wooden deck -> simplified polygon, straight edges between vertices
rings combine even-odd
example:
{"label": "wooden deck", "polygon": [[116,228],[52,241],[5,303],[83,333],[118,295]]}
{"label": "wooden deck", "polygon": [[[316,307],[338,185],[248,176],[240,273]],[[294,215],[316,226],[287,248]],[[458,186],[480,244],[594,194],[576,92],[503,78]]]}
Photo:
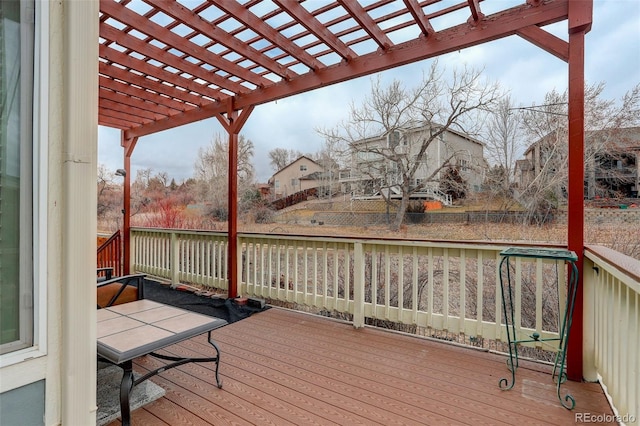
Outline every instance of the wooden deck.
{"label": "wooden deck", "polygon": [[[166,390],[166,396],[133,412],[133,425],[326,425],[330,424],[361,425],[433,425],[458,424],[488,425],[507,424],[528,425],[543,424],[568,425],[576,423],[576,413],[588,413],[592,415],[613,414],[599,385],[571,382],[564,385],[576,399],[576,407],[572,412],[561,407],[547,366],[522,361],[513,390],[501,391],[498,387],[499,378],[509,377],[504,356],[370,328],[356,330],[349,324],[287,310],[274,308],[217,330],[213,334],[222,351],[220,370],[224,389],[218,389],[209,364],[191,364],[167,371],[151,379]],[[203,354],[211,351],[204,335],[171,347],[171,352],[182,354]],[[135,370],[142,373],[160,362],[151,357],[143,357],[136,361]]]}

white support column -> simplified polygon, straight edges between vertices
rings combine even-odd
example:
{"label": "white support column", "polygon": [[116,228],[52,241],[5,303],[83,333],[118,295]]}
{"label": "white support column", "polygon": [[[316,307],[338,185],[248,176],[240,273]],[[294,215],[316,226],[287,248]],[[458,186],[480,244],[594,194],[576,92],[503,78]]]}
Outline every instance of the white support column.
{"label": "white support column", "polygon": [[96,274],[96,240],[97,218],[95,214],[97,191],[98,67],[99,1],[64,1],[63,11],[65,24],[62,30],[62,94],[61,109],[63,144],[62,171],[62,239],[60,243],[62,258],[62,294],[60,310],[62,319],[61,392],[61,423],[65,425],[88,425],[96,423]]}

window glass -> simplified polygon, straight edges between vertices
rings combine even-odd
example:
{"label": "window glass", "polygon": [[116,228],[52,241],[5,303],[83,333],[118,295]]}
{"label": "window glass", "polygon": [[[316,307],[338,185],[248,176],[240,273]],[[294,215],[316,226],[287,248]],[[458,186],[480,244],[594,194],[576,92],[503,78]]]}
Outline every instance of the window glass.
{"label": "window glass", "polygon": [[33,57],[34,5],[32,1],[2,0],[0,4],[0,99],[1,103],[0,122],[0,355],[30,346],[33,342],[33,324],[32,225],[32,153]]}

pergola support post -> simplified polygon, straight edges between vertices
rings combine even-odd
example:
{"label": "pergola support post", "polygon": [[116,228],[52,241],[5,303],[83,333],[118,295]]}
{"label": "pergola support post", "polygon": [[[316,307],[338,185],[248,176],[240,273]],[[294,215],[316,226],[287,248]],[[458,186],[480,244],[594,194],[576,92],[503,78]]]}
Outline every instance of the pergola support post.
{"label": "pergola support post", "polygon": [[130,240],[131,192],[131,170],[130,159],[138,139],[137,137],[126,139],[123,131],[121,137],[121,145],[124,149],[124,169],[125,171],[123,187],[123,271],[123,275],[127,275],[131,273],[130,270],[131,253],[130,248]]}
{"label": "pergola support post", "polygon": [[582,381],[583,359],[583,345],[584,255],[584,126],[584,96],[585,92],[584,69],[585,35],[591,28],[592,16],[592,3],[573,0],[569,2],[569,24],[568,101],[568,237],[568,249],[577,253],[578,285],[572,322],[571,333],[568,340],[567,377],[571,380]]}
{"label": "pergola support post", "polygon": [[228,252],[227,265],[228,287],[228,298],[233,299],[238,297],[238,276],[239,276],[237,227],[238,205],[238,150],[239,134],[241,129],[246,122],[254,107],[252,106],[245,108],[241,111],[234,110],[233,105],[233,98],[229,98],[226,115],[220,114],[216,116],[219,121],[228,133],[229,139],[228,182]]}

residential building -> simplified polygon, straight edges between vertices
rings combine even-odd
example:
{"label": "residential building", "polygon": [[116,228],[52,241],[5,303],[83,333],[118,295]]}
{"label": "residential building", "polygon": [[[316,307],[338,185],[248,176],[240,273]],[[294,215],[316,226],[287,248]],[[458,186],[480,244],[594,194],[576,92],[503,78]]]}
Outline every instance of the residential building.
{"label": "residential building", "polygon": [[321,175],[324,171],[323,167],[315,161],[306,156],[301,156],[295,160],[276,172],[269,180],[272,189],[271,193],[274,199],[278,199],[309,189],[319,187],[323,185],[323,180]]}
{"label": "residential building", "polygon": [[630,197],[637,198],[640,187],[640,127],[615,129],[590,132],[586,132],[585,139],[586,146],[597,147],[597,153],[588,157],[585,167],[586,196],[591,199],[597,197]]}
{"label": "residential building", "polygon": [[[640,127],[610,129],[595,131],[586,131],[585,136],[585,173],[584,194],[585,198],[592,199],[598,197],[638,197],[638,190],[640,186]],[[560,144],[556,143],[557,139],[552,135],[548,135],[530,146],[524,153],[524,159],[516,161],[515,172],[515,184],[519,190],[523,191],[533,183],[538,177],[548,175],[555,176],[557,171],[561,169],[566,159],[566,154],[557,146],[564,146],[564,141]],[[560,193],[566,184],[560,183]]]}
{"label": "residential building", "polygon": [[414,194],[415,197],[424,197],[425,193],[438,190],[440,178],[449,166],[456,168],[467,184],[470,191],[477,192],[481,190],[487,166],[483,153],[483,143],[462,133],[449,129],[442,130],[427,148],[422,160],[416,159],[429,133],[441,131],[438,126],[422,125],[403,130],[395,130],[380,136],[356,142],[352,145],[351,160],[351,167],[340,171],[339,180],[343,192],[358,197],[375,196],[383,187],[398,193],[398,186],[402,184],[403,170],[417,161],[422,161],[412,178],[411,187],[423,187]]}

